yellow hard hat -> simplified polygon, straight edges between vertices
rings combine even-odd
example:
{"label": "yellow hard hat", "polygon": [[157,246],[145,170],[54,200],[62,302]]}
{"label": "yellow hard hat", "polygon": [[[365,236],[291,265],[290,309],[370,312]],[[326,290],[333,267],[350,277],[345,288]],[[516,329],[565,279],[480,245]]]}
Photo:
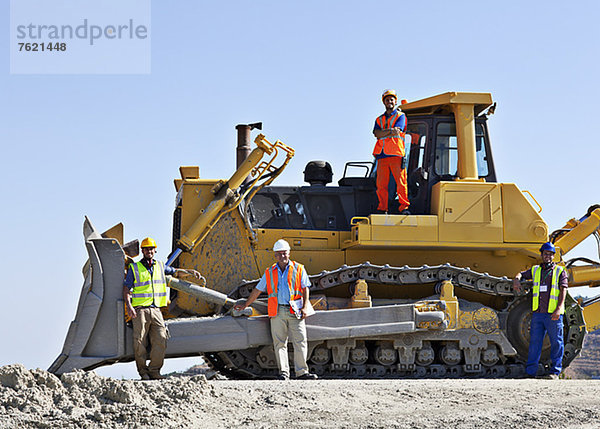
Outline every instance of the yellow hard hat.
{"label": "yellow hard hat", "polygon": [[396,91],[392,89],[388,89],[384,91],[382,95],[382,101],[384,101],[385,97],[389,96],[393,96],[394,98],[398,99]]}
{"label": "yellow hard hat", "polygon": [[155,240],[150,237],[147,237],[143,239],[141,245],[142,248],[147,247],[152,247],[156,248],[157,246]]}

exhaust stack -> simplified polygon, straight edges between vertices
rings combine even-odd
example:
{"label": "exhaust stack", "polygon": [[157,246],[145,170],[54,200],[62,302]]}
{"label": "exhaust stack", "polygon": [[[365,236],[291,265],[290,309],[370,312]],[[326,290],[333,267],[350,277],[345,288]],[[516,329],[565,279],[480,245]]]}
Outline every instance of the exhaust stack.
{"label": "exhaust stack", "polygon": [[252,149],[251,146],[251,130],[255,129],[262,130],[262,122],[256,122],[258,123],[246,124],[238,124],[236,127],[237,133],[237,141],[236,164],[236,168],[239,168],[249,155]]}

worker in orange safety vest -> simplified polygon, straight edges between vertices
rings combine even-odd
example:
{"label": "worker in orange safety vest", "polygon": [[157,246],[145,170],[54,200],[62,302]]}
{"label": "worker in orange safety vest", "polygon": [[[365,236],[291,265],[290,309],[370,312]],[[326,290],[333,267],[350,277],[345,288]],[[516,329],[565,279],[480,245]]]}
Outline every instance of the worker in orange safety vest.
{"label": "worker in orange safety vest", "polygon": [[410,203],[408,198],[406,169],[404,165],[405,161],[405,133],[407,122],[406,116],[397,106],[397,95],[395,90],[386,90],[382,95],[382,101],[386,108],[385,112],[376,119],[373,132],[377,140],[373,153],[376,159],[376,181],[378,201],[378,212],[388,213],[388,189],[390,171],[395,180],[399,204],[398,211],[402,214],[410,214],[408,210]]}
{"label": "worker in orange safety vest", "polygon": [[266,292],[268,296],[268,313],[275,355],[279,370],[278,380],[288,380],[290,375],[287,349],[288,333],[291,338],[294,349],[295,376],[299,379],[316,379],[318,375],[310,373],[307,361],[308,347],[305,320],[308,308],[310,280],[303,265],[290,260],[290,247],[287,241],[280,239],[274,245],[273,249],[276,263],[267,268],[261,279],[244,303],[235,305],[234,309],[242,311],[256,300],[262,292]]}

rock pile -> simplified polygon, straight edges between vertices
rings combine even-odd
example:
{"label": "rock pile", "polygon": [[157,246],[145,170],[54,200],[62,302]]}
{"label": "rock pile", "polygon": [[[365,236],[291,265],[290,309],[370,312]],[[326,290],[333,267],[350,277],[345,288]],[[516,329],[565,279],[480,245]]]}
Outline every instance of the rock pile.
{"label": "rock pile", "polygon": [[[189,407],[195,411],[203,407],[203,399],[208,395],[214,394],[212,386],[208,384],[203,374],[190,377],[172,377],[166,380],[147,382],[106,378],[91,372],[79,371],[63,374],[60,378],[42,369],[27,370],[23,365],[14,364],[0,367],[0,427],[113,427],[126,423],[131,427],[155,427],[192,426],[194,422],[186,422],[185,408]],[[180,411],[174,415],[168,411],[174,408]]]}

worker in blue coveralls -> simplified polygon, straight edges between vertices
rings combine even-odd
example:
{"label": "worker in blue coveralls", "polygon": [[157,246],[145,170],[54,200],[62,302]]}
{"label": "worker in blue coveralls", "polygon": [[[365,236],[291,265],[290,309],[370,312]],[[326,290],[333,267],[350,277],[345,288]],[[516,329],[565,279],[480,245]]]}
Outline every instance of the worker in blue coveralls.
{"label": "worker in blue coveralls", "polygon": [[513,287],[517,292],[521,291],[520,280],[533,280],[532,293],[532,314],[530,328],[530,342],[526,370],[528,377],[535,377],[538,372],[538,367],[544,338],[547,332],[550,341],[551,349],[550,353],[551,363],[548,375],[544,378],[558,379],[562,369],[562,360],[564,351],[563,324],[564,304],[568,286],[568,278],[565,267],[556,265],[553,261],[556,250],[552,243],[548,242],[541,246],[540,250],[542,259],[542,263],[522,272],[517,274],[513,280]]}

